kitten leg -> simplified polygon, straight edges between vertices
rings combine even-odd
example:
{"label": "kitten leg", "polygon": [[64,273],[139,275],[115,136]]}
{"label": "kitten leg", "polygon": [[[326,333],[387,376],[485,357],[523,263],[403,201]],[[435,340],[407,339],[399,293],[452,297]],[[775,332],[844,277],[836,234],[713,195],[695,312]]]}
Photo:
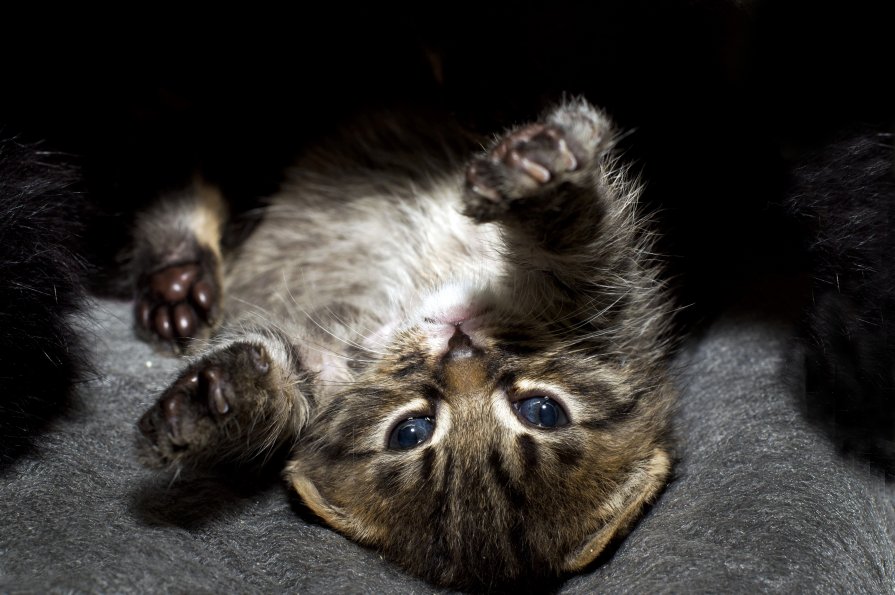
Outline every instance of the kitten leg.
{"label": "kitten leg", "polygon": [[[647,344],[664,331],[667,302],[659,277],[659,268],[652,251],[652,239],[647,220],[637,210],[639,187],[627,177],[612,155],[614,132],[607,117],[584,101],[574,101],[559,106],[536,123],[516,129],[497,141],[485,154],[473,160],[466,171],[465,214],[480,222],[492,221],[501,226],[507,252],[513,265],[505,288],[517,299],[529,300],[528,307],[578,330],[581,337],[603,337],[613,344],[605,348],[628,350],[617,342],[641,335]],[[521,295],[515,290],[520,286],[528,289]],[[609,331],[623,329],[614,336]],[[640,328],[640,332],[622,330]]]}
{"label": "kitten leg", "polygon": [[243,462],[268,455],[295,438],[308,419],[313,398],[312,390],[313,375],[304,369],[292,345],[282,336],[273,332],[249,332],[237,336],[208,351],[193,362],[159,398],[154,406],[144,414],[139,423],[138,448],[141,461],[152,468],[212,465],[219,462]]}
{"label": "kitten leg", "polygon": [[[497,141],[485,154],[472,161],[467,170],[466,214],[479,221],[509,220],[526,211],[545,211],[569,200],[561,186],[568,185],[596,192],[602,164],[599,159],[610,146],[613,136],[611,124],[604,115],[585,102],[581,101],[562,105],[539,122],[518,128]],[[600,199],[592,195],[590,199]]]}
{"label": "kitten leg", "polygon": [[635,211],[637,188],[612,168],[609,151],[613,137],[611,124],[605,116],[583,101],[563,104],[540,121],[511,132],[468,166],[465,197],[465,214],[480,222],[493,221],[502,226],[507,247],[526,283],[551,283],[563,290],[590,292],[619,274],[626,275],[633,259],[642,254],[643,226]]}
{"label": "kitten leg", "polygon": [[[585,484],[588,472],[612,486],[590,505],[582,498],[573,516],[584,530],[576,535],[577,544],[563,553],[559,567],[566,571],[580,571],[599,557],[609,543],[628,532],[647,504],[656,498],[667,481],[671,466],[668,429],[675,391],[665,363],[670,349],[669,302],[662,284],[646,219],[636,209],[639,188],[628,180],[612,156],[613,134],[608,118],[581,100],[560,106],[537,123],[517,129],[498,141],[487,153],[473,161],[467,170],[466,213],[478,221],[493,221],[500,227],[511,266],[503,291],[526,311],[539,313],[550,325],[546,338],[557,340],[559,354],[582,357],[580,406],[604,407],[601,384],[611,377],[617,411],[588,429],[582,424],[577,429],[590,433],[584,444],[618,454],[598,457],[577,480]],[[596,380],[588,389],[587,377]]]}
{"label": "kitten leg", "polygon": [[136,289],[135,312],[136,329],[140,337],[165,350],[181,350],[194,338],[204,336],[217,319],[222,287],[221,266],[221,235],[227,212],[224,201],[217,190],[198,184],[183,193],[166,197],[138,218],[135,233],[133,263]]}

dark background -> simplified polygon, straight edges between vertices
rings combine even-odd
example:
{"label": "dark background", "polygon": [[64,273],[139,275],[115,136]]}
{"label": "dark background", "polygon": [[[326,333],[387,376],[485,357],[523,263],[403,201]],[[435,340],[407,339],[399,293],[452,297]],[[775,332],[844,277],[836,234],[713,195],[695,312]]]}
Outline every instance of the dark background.
{"label": "dark background", "polygon": [[198,171],[221,186],[243,208],[273,190],[294,154],[355,112],[386,106],[401,109],[436,105],[477,131],[487,132],[529,119],[564,94],[582,94],[607,110],[628,134],[621,145],[647,183],[646,204],[657,211],[663,233],[661,251],[668,255],[685,304],[696,303],[695,316],[703,316],[731,302],[753,278],[786,273],[800,266],[800,233],[778,208],[791,165],[832,137],[858,125],[889,128],[895,120],[895,96],[891,87],[895,53],[892,3],[742,2],[620,0],[613,2],[430,4],[423,9],[357,8],[336,3],[276,11],[218,9],[204,13],[155,5],[132,5],[127,12],[7,14],[2,17],[0,124],[4,134],[66,153],[84,172],[85,199],[98,210],[88,238],[95,262],[104,266],[124,240],[130,214],[162,189],[178,186]]}

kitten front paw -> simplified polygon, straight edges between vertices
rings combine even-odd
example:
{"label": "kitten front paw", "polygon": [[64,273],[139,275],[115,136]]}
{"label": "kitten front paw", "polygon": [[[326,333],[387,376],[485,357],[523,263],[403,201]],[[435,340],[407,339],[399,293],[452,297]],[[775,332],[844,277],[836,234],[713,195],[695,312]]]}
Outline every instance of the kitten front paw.
{"label": "kitten front paw", "polygon": [[604,149],[610,136],[610,127],[606,118],[585,102],[577,102],[562,106],[547,116],[543,122],[527,125],[508,134],[483,156],[474,160],[466,170],[465,214],[481,221],[492,221],[507,211],[515,202],[538,194],[565,181],[572,181],[592,171],[597,157]]}
{"label": "kitten front paw", "polygon": [[220,290],[213,266],[200,262],[172,265],[143,276],[139,281],[135,309],[135,316],[138,332],[151,342],[173,351],[184,348],[193,339],[201,336],[205,328],[213,324],[217,314]]}
{"label": "kitten front paw", "polygon": [[250,426],[268,387],[271,362],[264,348],[250,343],[236,343],[221,351],[210,354],[186,370],[159,398],[154,406],[144,414],[138,423],[138,445],[139,457],[146,466],[156,468],[225,458],[230,439],[238,433],[241,425]]}

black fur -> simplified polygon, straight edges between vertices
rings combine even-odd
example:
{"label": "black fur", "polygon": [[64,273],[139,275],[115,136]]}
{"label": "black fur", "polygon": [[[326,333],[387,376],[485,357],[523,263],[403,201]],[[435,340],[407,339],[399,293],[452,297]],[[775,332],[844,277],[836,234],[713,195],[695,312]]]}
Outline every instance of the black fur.
{"label": "black fur", "polygon": [[806,164],[795,169],[788,206],[805,224],[811,296],[804,320],[804,333],[807,340],[807,409],[810,415],[824,425],[843,450],[883,466],[890,475],[895,474],[895,297],[895,237],[890,230],[895,213],[895,157],[892,134],[863,131],[833,143],[809,158]]}
{"label": "black fur", "polygon": [[83,357],[70,318],[84,304],[81,275],[86,267],[76,248],[81,241],[81,216],[77,193],[72,191],[77,175],[53,156],[11,140],[0,141],[0,467],[5,466],[30,446],[32,437],[56,414],[63,409],[69,392],[83,367]]}

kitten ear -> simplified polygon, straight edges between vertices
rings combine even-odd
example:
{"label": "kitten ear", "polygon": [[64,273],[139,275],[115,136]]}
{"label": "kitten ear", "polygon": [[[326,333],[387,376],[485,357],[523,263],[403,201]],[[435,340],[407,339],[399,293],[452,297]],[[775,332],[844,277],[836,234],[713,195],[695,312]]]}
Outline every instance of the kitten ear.
{"label": "kitten ear", "polygon": [[287,466],[286,477],[306,505],[321,519],[332,528],[346,535],[363,543],[374,543],[383,538],[381,531],[377,531],[374,523],[364,522],[355,518],[340,507],[330,502],[322,495],[313,481],[304,471],[300,461],[293,461]]}
{"label": "kitten ear", "polygon": [[587,566],[600,554],[613,538],[624,535],[643,508],[656,497],[665,484],[671,468],[670,457],[666,451],[656,448],[649,459],[644,460],[633,469],[629,477],[610,497],[598,513],[601,517],[609,520],[599,530],[585,538],[580,546],[567,555],[563,563],[563,570],[570,572],[577,572]]}
{"label": "kitten ear", "polygon": [[316,486],[305,473],[297,461],[293,461],[289,466],[286,473],[289,481],[307,506],[321,519],[331,526],[340,529],[346,519],[339,509],[329,504],[320,493]]}

